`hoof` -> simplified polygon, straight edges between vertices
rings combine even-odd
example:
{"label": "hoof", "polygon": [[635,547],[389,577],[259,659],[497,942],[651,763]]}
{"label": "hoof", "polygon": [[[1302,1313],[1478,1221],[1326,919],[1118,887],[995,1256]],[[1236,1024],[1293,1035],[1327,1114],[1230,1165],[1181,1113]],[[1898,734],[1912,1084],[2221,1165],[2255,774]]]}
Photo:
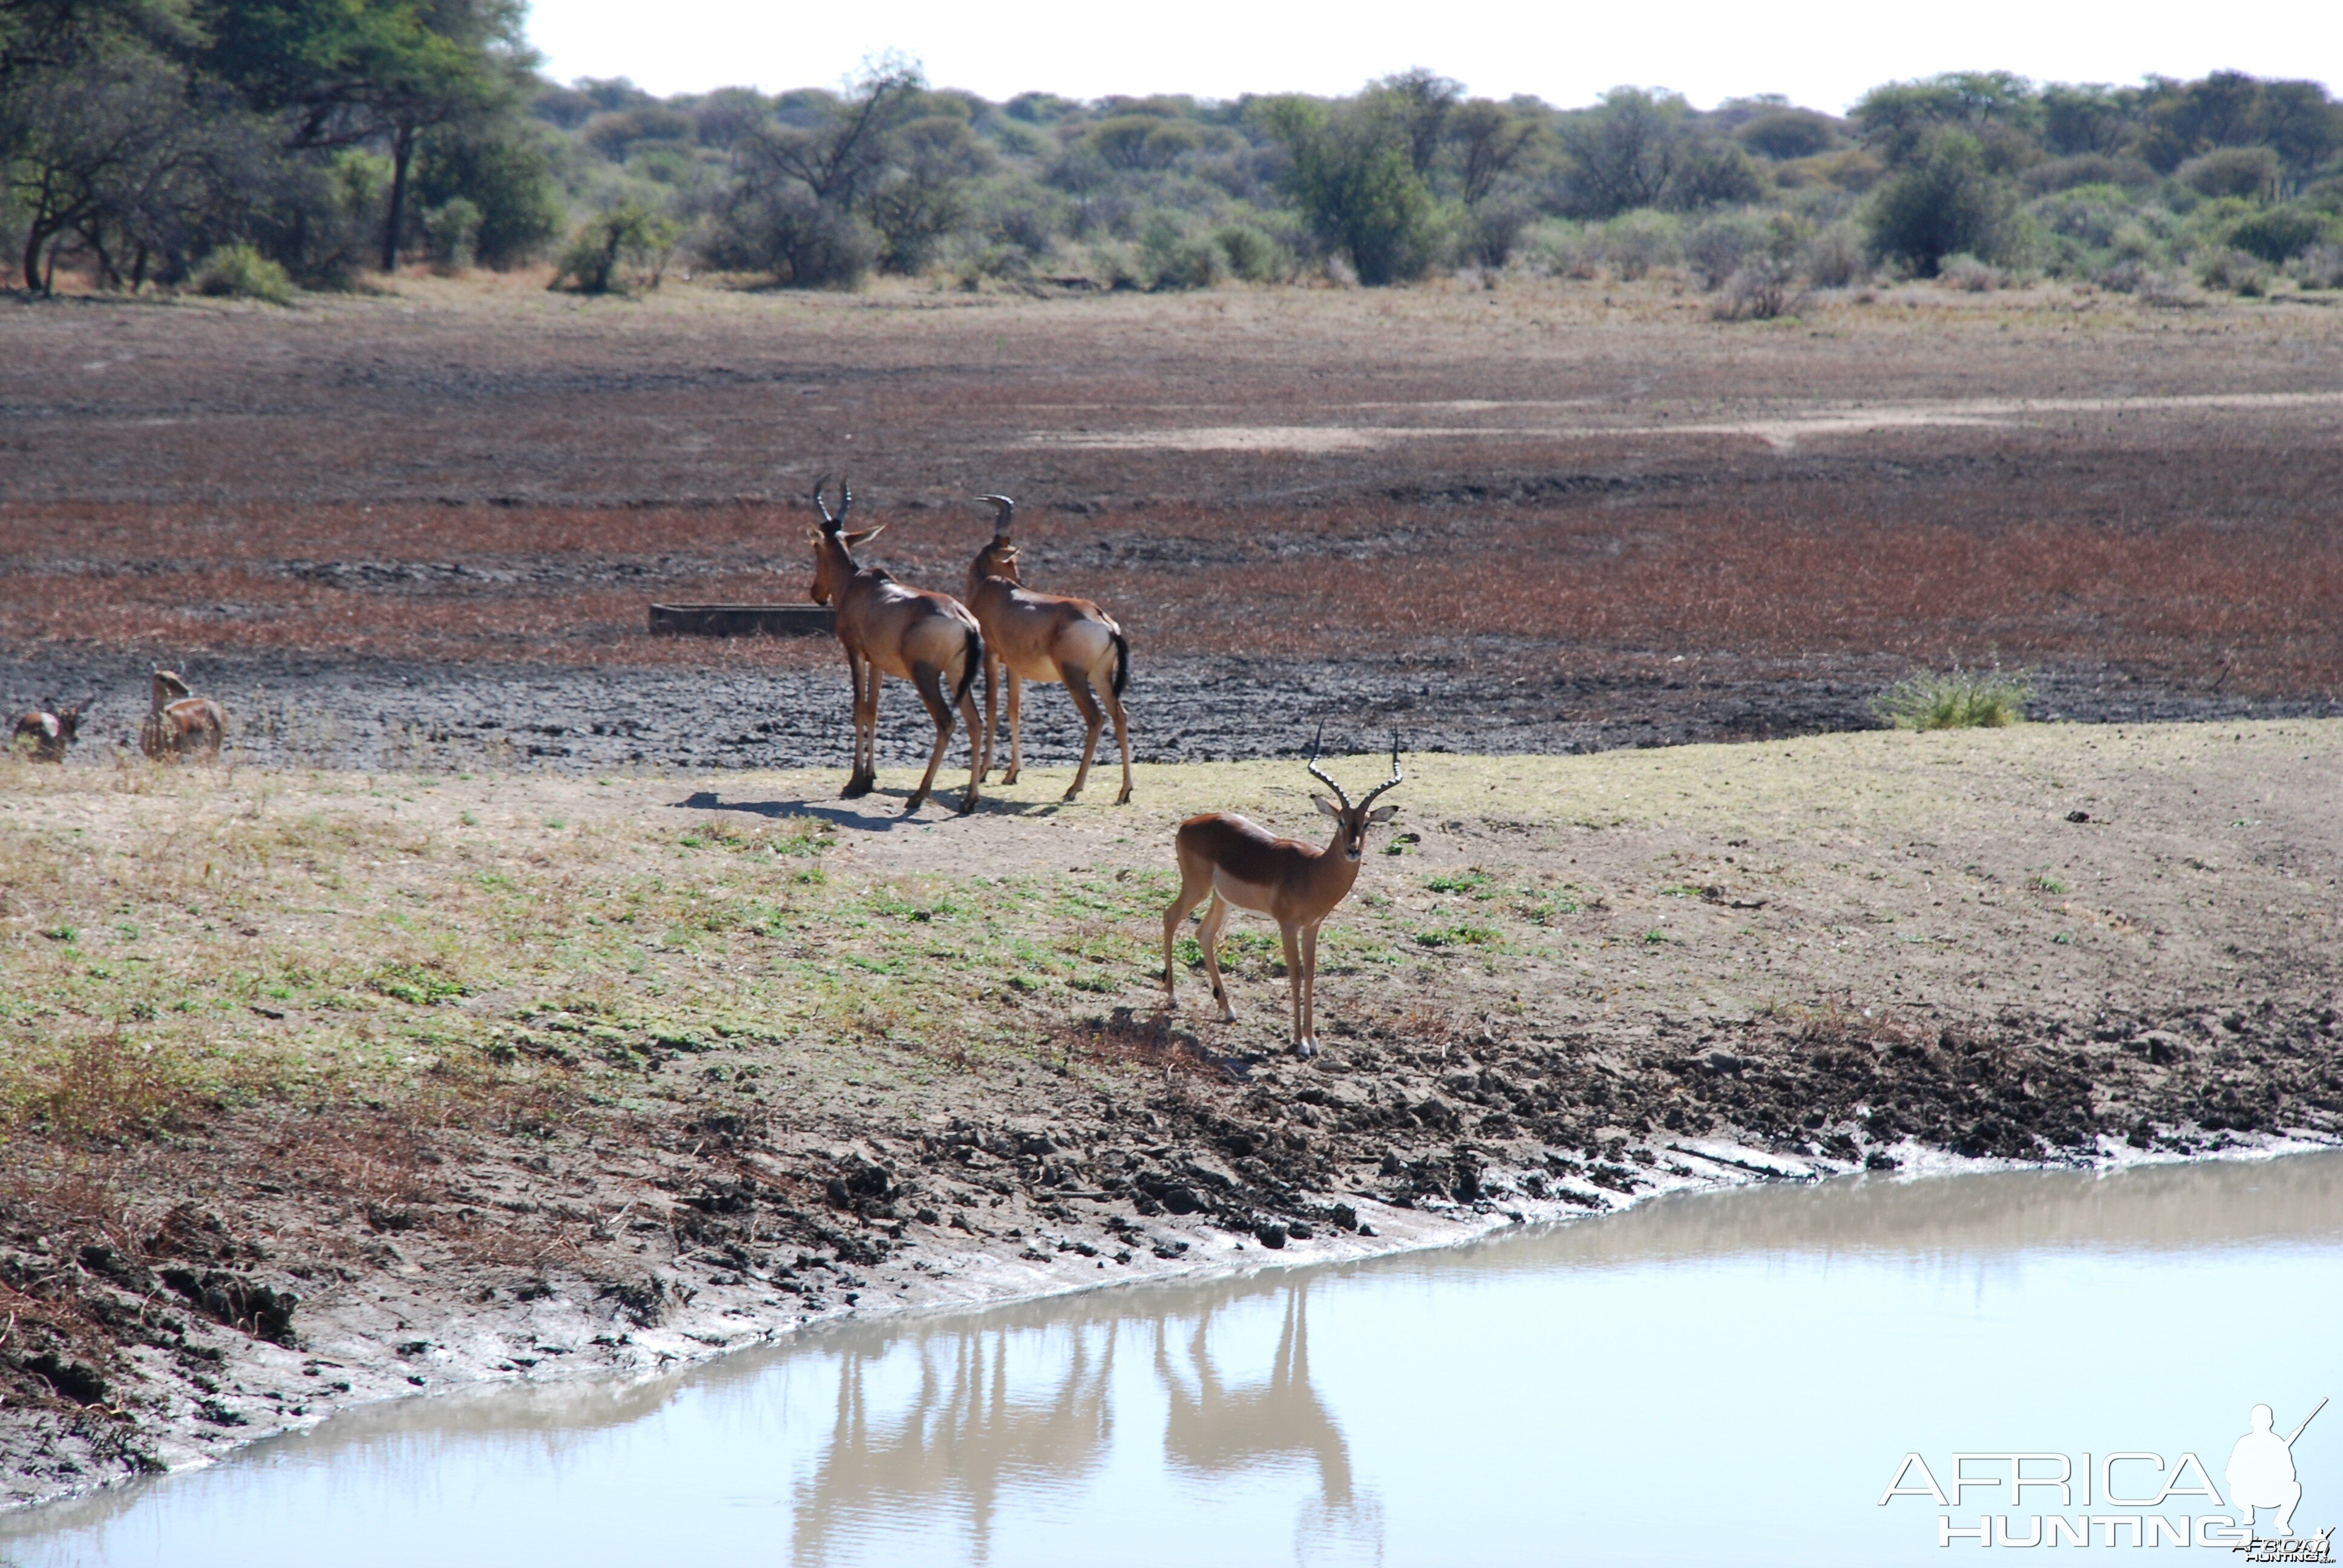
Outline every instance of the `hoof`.
{"label": "hoof", "polygon": [[1070,789],[1061,797],[1061,802],[1069,803],[1076,800],[1080,793],[1079,789]]}
{"label": "hoof", "polygon": [[1318,1053],[1313,1041],[1305,1040],[1295,1043],[1292,1048],[1292,1054],[1301,1060],[1309,1060]]}
{"label": "hoof", "polygon": [[1131,796],[1131,789],[1127,787],[1116,797],[1114,804],[1122,805],[1130,803]]}
{"label": "hoof", "polygon": [[851,779],[841,792],[841,799],[857,799],[866,796],[871,792],[875,786],[874,780],[860,779]]}
{"label": "hoof", "polygon": [[925,802],[925,795],[915,795],[907,803],[900,814],[907,817],[917,813]]}
{"label": "hoof", "polygon": [[1221,1017],[1221,1021],[1228,1023],[1238,1021],[1238,1017],[1232,1009],[1224,1004]]}
{"label": "hoof", "polygon": [[1019,776],[1017,769],[1011,769],[1002,774],[1001,781],[1003,786],[1011,786],[1016,783]]}
{"label": "hoof", "polygon": [[971,791],[964,797],[958,809],[958,814],[964,817],[974,813],[978,804],[978,797]]}

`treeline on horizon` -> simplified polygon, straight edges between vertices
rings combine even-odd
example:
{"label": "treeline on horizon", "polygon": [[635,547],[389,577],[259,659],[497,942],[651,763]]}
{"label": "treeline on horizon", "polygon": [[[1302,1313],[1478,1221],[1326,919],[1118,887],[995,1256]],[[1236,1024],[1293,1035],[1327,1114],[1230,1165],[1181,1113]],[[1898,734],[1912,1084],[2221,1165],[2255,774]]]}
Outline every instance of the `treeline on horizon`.
{"label": "treeline on horizon", "polygon": [[784,287],[856,287],[876,272],[964,287],[1190,288],[1318,279],[1389,286],[1457,268],[1634,278],[1670,270],[1716,294],[1718,314],[1776,315],[1800,289],[1937,275],[1978,288],[2027,275],[2074,278],[2174,302],[2198,287],[2244,293],[2343,286],[2343,107],[2318,84],[2227,73],[2124,86],[2035,83],[2006,72],[1961,73],[1875,87],[1842,117],[1763,95],[1698,110],[1673,93],[1624,86],[1582,108],[1472,97],[1429,70],[1390,75],[1349,96],[986,98],[928,85],[915,65],[881,61],[849,88],[650,95],[622,78],[556,85],[539,75],[518,0],[0,0],[0,242],[24,290],[49,293],[61,272],[103,290],[193,289],[278,298],[420,262],[446,271],[554,263],[556,286],[590,292],[649,286],[679,266]]}

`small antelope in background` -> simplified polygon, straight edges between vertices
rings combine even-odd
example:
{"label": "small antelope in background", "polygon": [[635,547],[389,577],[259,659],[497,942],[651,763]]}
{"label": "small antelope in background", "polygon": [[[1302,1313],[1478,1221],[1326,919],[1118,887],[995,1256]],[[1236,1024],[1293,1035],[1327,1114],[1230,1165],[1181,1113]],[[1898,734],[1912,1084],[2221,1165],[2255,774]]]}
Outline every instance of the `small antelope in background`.
{"label": "small antelope in background", "polygon": [[75,706],[25,713],[15,722],[11,744],[33,762],[62,764],[68,748],[76,741],[78,724],[94,702],[94,698]]}
{"label": "small antelope in background", "polygon": [[1015,503],[1002,495],[980,497],[996,508],[995,532],[970,568],[968,603],[981,626],[985,640],[985,722],[980,774],[990,772],[997,736],[1000,668],[1006,666],[1010,753],[1003,785],[1014,784],[1021,767],[1021,680],[1063,681],[1088,730],[1080,768],[1063,799],[1074,800],[1085,785],[1105,723],[1101,705],[1112,719],[1123,769],[1117,805],[1130,801],[1132,781],[1127,719],[1121,698],[1128,679],[1129,645],[1119,625],[1091,600],[1033,592],[1021,586],[1016,563],[1019,551],[1010,538]]}
{"label": "small antelope in background", "polygon": [[1314,741],[1307,770],[1334,792],[1335,800],[1313,792],[1312,799],[1322,813],[1336,821],[1333,836],[1323,849],[1272,835],[1241,816],[1219,812],[1190,818],[1177,830],[1174,843],[1182,884],[1163,921],[1164,977],[1168,1006],[1177,1009],[1174,946],[1181,921],[1209,894],[1213,900],[1201,923],[1198,939],[1212,990],[1225,1022],[1234,1020],[1217,959],[1217,942],[1232,906],[1270,914],[1280,927],[1292,1000],[1292,1050],[1303,1058],[1314,1055],[1314,976],[1318,930],[1323,920],[1349,893],[1358,875],[1366,828],[1391,819],[1397,808],[1373,806],[1376,799],[1403,781],[1399,745],[1393,734],[1391,777],[1354,805],[1335,781],[1317,766],[1319,745]]}
{"label": "small antelope in background", "polygon": [[218,758],[226,735],[226,719],[223,707],[213,699],[193,696],[188,686],[176,672],[156,669],[152,674],[149,714],[141,726],[140,749],[149,759],[160,761],[193,758],[209,760]]}
{"label": "small antelope in background", "polygon": [[924,777],[904,809],[908,816],[925,801],[950,740],[955,706],[966,720],[970,746],[970,779],[960,809],[963,816],[975,810],[981,775],[980,729],[971,689],[984,657],[983,638],[976,618],[959,601],[944,594],[916,590],[899,584],[882,568],[860,567],[851,548],[878,535],[885,525],[850,534],[840,530],[851,501],[851,491],[841,483],[840,509],[833,517],[821,498],[827,477],[815,488],[813,501],[822,523],[811,531],[816,569],[810,595],[816,603],[835,603],[837,636],[846,653],[854,689],[854,761],[844,796],[857,799],[875,788],[876,730],[881,678],[889,673],[911,680],[935,722],[936,737]]}

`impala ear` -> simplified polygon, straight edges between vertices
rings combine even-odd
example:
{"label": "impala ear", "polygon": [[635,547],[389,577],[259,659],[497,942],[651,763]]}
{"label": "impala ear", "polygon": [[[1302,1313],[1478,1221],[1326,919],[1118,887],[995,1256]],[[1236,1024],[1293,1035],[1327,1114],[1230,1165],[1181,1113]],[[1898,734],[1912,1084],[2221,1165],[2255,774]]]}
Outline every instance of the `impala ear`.
{"label": "impala ear", "polygon": [[1325,795],[1314,792],[1311,798],[1322,814],[1331,818],[1339,818],[1342,814],[1340,808]]}
{"label": "impala ear", "polygon": [[844,543],[850,548],[858,547],[879,535],[887,525],[882,523],[865,529],[842,535]]}
{"label": "impala ear", "polygon": [[809,542],[820,544],[827,537],[824,530],[817,526],[809,528],[807,531],[807,537]]}
{"label": "impala ear", "polygon": [[1395,805],[1386,805],[1375,809],[1370,812],[1367,820],[1371,823],[1380,823],[1387,821],[1394,817],[1398,809]]}

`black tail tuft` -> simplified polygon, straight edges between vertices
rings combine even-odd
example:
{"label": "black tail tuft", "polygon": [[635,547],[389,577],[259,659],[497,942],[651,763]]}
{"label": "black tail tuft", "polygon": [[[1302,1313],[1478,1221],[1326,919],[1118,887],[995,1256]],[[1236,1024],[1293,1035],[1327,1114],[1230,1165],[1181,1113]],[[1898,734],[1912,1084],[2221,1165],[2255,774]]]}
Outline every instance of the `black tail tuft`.
{"label": "black tail tuft", "polygon": [[972,626],[968,628],[969,643],[963,673],[951,699],[951,704],[955,709],[964,700],[983,662],[984,651],[981,632]]}
{"label": "black tail tuft", "polygon": [[1118,628],[1112,632],[1112,640],[1117,652],[1117,666],[1112,681],[1112,690],[1119,698],[1123,694],[1127,682],[1129,671],[1129,651],[1127,639],[1122,632]]}

